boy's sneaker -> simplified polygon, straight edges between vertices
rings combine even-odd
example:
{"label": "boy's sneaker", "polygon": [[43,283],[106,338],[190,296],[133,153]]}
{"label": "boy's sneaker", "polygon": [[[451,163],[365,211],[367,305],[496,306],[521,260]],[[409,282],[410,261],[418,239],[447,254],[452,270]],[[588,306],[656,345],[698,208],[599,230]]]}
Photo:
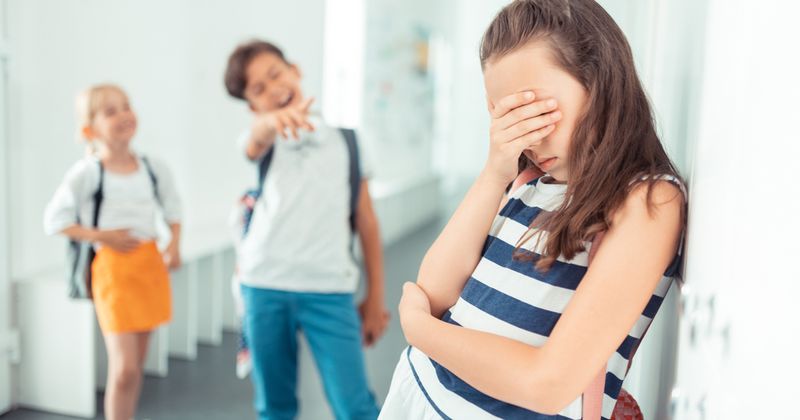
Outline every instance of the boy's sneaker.
{"label": "boy's sneaker", "polygon": [[244,379],[248,376],[252,369],[251,355],[248,348],[243,348],[237,352],[236,359],[236,376],[240,379]]}

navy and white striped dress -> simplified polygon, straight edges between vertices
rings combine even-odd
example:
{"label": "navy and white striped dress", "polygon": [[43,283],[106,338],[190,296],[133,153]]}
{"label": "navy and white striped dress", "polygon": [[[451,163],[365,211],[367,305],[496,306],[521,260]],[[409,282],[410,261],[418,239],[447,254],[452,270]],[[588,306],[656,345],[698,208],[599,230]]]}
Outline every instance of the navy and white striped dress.
{"label": "navy and white striped dress", "polygon": [[[560,257],[546,274],[536,270],[532,262],[512,259],[516,245],[525,234],[535,217],[544,211],[552,212],[562,204],[567,185],[534,181],[516,190],[493,222],[481,259],[465,286],[457,302],[442,318],[445,322],[506,337],[537,347],[543,346],[587,270],[590,243],[586,244],[587,250],[568,261]],[[381,419],[494,419],[582,419],[582,400],[580,396],[556,416],[537,413],[490,397],[475,389],[417,349],[409,346],[403,353],[396,369]],[[678,255],[662,279],[639,319],[607,363],[605,390],[602,413],[604,419],[610,418],[628,368],[631,353],[656,314],[677,272],[679,260]],[[521,248],[538,253],[547,239],[545,235],[540,241],[532,239]],[[682,187],[673,177],[660,177]]]}

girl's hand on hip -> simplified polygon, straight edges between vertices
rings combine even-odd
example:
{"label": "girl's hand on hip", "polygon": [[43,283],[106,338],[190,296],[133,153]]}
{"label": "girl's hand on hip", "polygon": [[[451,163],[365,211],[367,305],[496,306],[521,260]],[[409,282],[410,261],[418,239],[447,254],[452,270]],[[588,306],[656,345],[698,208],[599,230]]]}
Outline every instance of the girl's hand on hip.
{"label": "girl's hand on hip", "polygon": [[502,98],[497,104],[489,103],[489,108],[491,119],[489,156],[484,171],[494,178],[506,185],[514,180],[518,172],[518,160],[523,151],[539,144],[545,137],[553,132],[555,125],[562,117],[561,112],[557,110],[557,103],[555,99],[536,100],[535,94],[530,91],[526,91],[513,94]]}
{"label": "girl's hand on hip", "polygon": [[134,250],[141,244],[140,240],[131,236],[128,229],[117,229],[115,230],[106,230],[97,232],[97,240],[101,245],[106,246],[116,251],[126,253]]}

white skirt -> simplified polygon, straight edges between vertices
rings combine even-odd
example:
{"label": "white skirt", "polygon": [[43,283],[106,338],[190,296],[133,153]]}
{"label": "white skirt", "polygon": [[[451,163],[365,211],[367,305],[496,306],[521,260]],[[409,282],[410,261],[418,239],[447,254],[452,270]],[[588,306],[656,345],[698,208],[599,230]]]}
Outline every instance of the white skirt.
{"label": "white skirt", "polygon": [[389,391],[378,418],[380,420],[440,420],[442,418],[431,405],[417,383],[408,361],[406,354],[406,349],[401,354],[400,359],[395,369]]}

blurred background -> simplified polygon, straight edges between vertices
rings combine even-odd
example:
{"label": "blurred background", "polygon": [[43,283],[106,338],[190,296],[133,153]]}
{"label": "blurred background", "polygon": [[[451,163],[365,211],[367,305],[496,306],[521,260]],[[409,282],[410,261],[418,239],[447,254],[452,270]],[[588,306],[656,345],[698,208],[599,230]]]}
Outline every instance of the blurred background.
{"label": "blurred background", "polygon": [[[386,249],[388,306],[395,312],[402,282],[414,279],[422,256],[483,164],[487,148],[488,121],[477,51],[482,32],[506,0],[137,0],[0,0],[0,419],[102,418],[105,356],[90,304],[67,300],[63,281],[64,239],[42,234],[42,210],[68,167],[85,153],[75,138],[74,96],[89,84],[114,81],[128,91],[140,122],[135,148],[162,157],[172,168],[185,208],[184,267],[173,276],[175,317],[152,340],[139,417],[153,419],[252,418],[250,382],[234,378],[236,323],[228,286],[234,261],[227,224],[228,213],[242,191],[255,183],[255,169],[243,160],[235,140],[251,119],[245,104],[228,98],[221,79],[228,55],[237,44],[255,37],[275,41],[304,72],[304,92],[317,98],[316,106],[332,125],[356,127],[375,172],[371,184]],[[800,6],[793,1],[693,0],[600,0],[627,34],[656,115],[662,140],[690,184],[690,204],[685,286],[673,288],[641,348],[625,386],[642,404],[646,419],[721,419],[796,418],[800,320],[797,316],[800,194],[797,176],[800,59],[795,51],[800,37]],[[369,378],[380,402],[385,397],[394,365],[405,343],[395,313],[388,333],[376,347],[367,351]],[[302,419],[331,419],[311,358],[302,349],[300,394]]]}

